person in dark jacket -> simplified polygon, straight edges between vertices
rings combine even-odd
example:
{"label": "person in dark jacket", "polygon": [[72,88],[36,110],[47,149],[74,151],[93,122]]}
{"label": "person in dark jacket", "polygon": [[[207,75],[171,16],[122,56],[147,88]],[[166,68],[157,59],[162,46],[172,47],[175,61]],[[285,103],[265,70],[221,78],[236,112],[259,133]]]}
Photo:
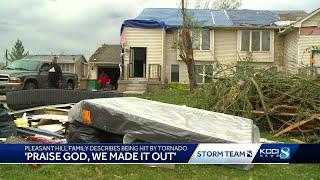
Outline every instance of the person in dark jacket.
{"label": "person in dark jacket", "polygon": [[53,57],[49,70],[48,77],[48,82],[49,88],[59,88],[60,85],[62,81],[62,72],[61,68],[57,63],[57,59],[58,59],[57,57]]}

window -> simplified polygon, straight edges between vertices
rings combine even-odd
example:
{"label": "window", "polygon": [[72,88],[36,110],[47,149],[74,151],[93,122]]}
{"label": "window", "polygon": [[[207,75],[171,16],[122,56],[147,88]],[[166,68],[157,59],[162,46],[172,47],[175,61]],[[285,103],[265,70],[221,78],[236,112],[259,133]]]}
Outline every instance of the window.
{"label": "window", "polygon": [[209,77],[213,75],[213,66],[211,65],[205,65],[205,74],[208,76],[205,76],[205,80],[204,78],[205,83],[209,83],[212,82],[212,77]]}
{"label": "window", "polygon": [[270,51],[270,31],[262,31],[262,51]]}
{"label": "window", "polygon": [[260,31],[252,31],[252,40],[251,47],[251,51],[260,51]]}
{"label": "window", "polygon": [[194,50],[210,50],[211,42],[211,34],[210,29],[204,29],[200,32],[194,33],[192,35],[192,45]]}
{"label": "window", "polygon": [[[211,77],[213,74],[213,66],[211,65],[195,65],[196,81],[198,83],[208,83],[212,82],[212,77]],[[205,76],[208,75],[210,76]]]}
{"label": "window", "polygon": [[242,31],[241,44],[241,51],[249,51],[250,49],[249,50],[250,44],[250,31]]}
{"label": "window", "polygon": [[236,69],[236,73],[240,75],[245,75],[246,73],[246,75],[250,74],[250,75],[254,74],[255,69],[254,66],[237,66]]}
{"label": "window", "polygon": [[50,65],[49,63],[44,63],[41,67],[41,71],[49,71]]}
{"label": "window", "polygon": [[193,33],[192,36],[192,46],[194,50],[200,50],[200,34],[197,33]]}
{"label": "window", "polygon": [[70,65],[68,64],[61,64],[61,68],[63,72],[70,72]]}
{"label": "window", "polygon": [[320,67],[320,51],[312,51],[312,63],[314,67]]}
{"label": "window", "polygon": [[210,30],[208,29],[206,29],[202,31],[202,45],[201,49],[204,50],[210,50],[210,38],[211,40],[210,35]]}
{"label": "window", "polygon": [[271,38],[271,34],[270,31],[241,31],[241,51],[248,51],[257,52],[266,51],[270,51]]}
{"label": "window", "polygon": [[171,82],[179,82],[179,65],[175,64],[172,64],[171,67]]}
{"label": "window", "polygon": [[195,65],[196,80],[197,83],[203,83],[203,66],[201,65]]}

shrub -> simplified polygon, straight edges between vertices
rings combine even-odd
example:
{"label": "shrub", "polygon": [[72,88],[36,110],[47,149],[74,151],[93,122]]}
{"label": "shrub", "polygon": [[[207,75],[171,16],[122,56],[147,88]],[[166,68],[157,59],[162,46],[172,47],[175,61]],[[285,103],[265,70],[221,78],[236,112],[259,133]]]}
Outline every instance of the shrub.
{"label": "shrub", "polygon": [[173,83],[168,85],[168,89],[185,90],[189,90],[189,89],[188,85],[179,83]]}

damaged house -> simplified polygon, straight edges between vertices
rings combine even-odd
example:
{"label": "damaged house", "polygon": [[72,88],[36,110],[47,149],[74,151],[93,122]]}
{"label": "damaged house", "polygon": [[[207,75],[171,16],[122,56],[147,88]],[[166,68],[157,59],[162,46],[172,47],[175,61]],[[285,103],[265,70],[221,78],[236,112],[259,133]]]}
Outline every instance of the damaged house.
{"label": "damaged house", "polygon": [[[280,71],[286,71],[294,73],[298,72],[299,66],[310,66],[311,59],[319,58],[318,51],[306,51],[306,49],[312,46],[320,45],[320,10],[318,9],[309,14],[303,11],[278,11],[256,10],[212,10],[190,9],[189,12],[194,20],[200,25],[202,29],[198,36],[193,39],[194,55],[196,66],[196,79],[198,83],[205,83],[209,81],[203,74],[213,74],[213,62],[216,60],[223,64],[236,64],[244,59],[248,56],[249,51],[252,55],[252,66],[259,67],[273,67]],[[123,59],[122,74],[123,80],[119,83],[123,92],[134,85],[139,85],[139,90],[148,90],[155,85],[178,82],[181,83],[188,83],[187,67],[180,58],[176,45],[179,28],[182,26],[182,19],[180,15],[179,9],[155,8],[149,8],[143,10],[139,16],[134,19],[124,20],[121,30],[121,42],[123,46]]]}

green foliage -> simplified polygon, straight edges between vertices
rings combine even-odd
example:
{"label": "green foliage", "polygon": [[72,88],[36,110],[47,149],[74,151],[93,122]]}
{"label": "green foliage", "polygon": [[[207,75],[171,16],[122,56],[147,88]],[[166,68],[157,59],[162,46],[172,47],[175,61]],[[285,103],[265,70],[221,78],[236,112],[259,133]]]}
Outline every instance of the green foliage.
{"label": "green foliage", "polygon": [[23,42],[18,39],[15,44],[13,48],[12,49],[11,53],[9,53],[10,59],[10,61],[14,61],[17,60],[22,59],[28,55],[29,54],[28,50],[26,53],[24,47],[22,43]]}
{"label": "green foliage", "polygon": [[243,62],[248,62],[246,63],[250,62],[253,62],[253,53],[251,51],[247,51],[246,54],[246,55],[242,61]]}
{"label": "green foliage", "polygon": [[212,5],[212,9],[219,9],[230,10],[237,9],[242,5],[242,1],[240,0],[215,0]]}
{"label": "green foliage", "polygon": [[314,45],[312,46],[311,46],[307,48],[306,48],[304,52],[309,52],[316,51],[320,51],[320,45]]}
{"label": "green foliage", "polygon": [[188,90],[189,89],[188,85],[179,83],[172,83],[168,85],[168,89],[181,90]]}

